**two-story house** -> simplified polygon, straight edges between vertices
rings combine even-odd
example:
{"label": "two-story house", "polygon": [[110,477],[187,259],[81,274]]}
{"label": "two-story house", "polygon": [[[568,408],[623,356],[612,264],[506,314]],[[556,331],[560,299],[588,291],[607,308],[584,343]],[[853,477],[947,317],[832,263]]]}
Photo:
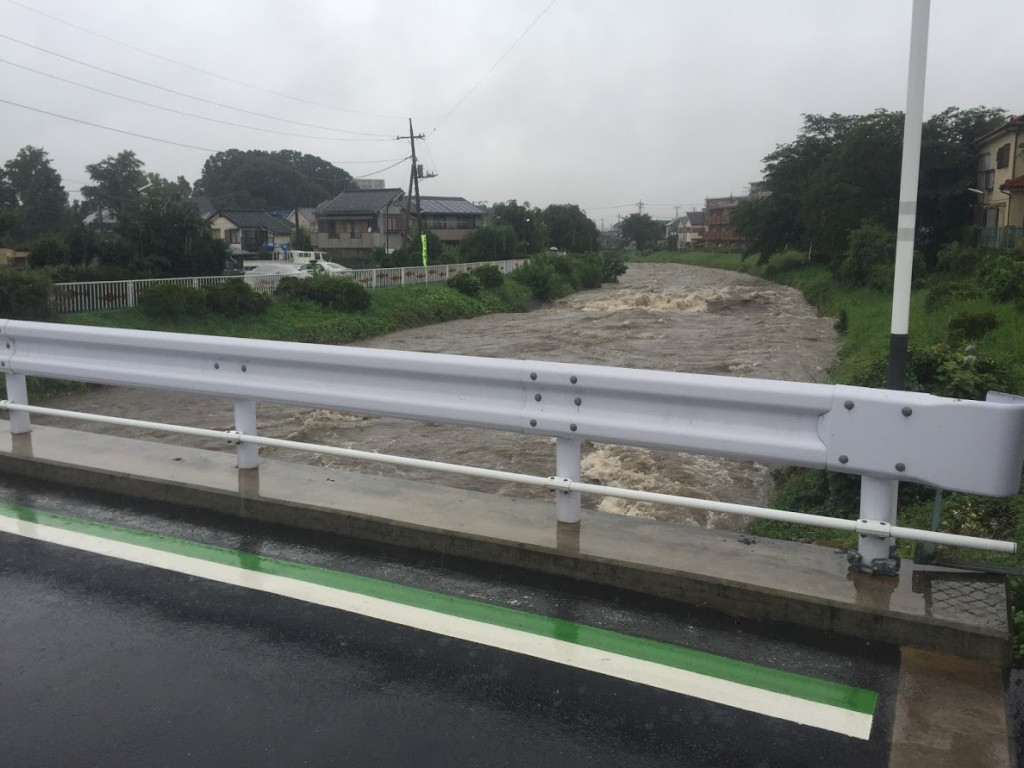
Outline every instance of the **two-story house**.
{"label": "two-story house", "polygon": [[217,211],[209,221],[214,238],[226,241],[232,251],[237,254],[257,254],[266,247],[276,250],[290,244],[292,228],[283,220],[269,213],[261,211]]}
{"label": "two-story house", "polygon": [[[420,212],[422,219],[422,227],[437,236],[444,245],[455,245],[465,239],[473,230],[482,226],[486,213],[483,209],[460,197],[420,196]],[[413,215],[416,211],[416,202],[413,198],[403,201],[403,209],[406,202],[410,202]]]}
{"label": "two-story house", "polygon": [[[1024,115],[1009,118],[1006,123],[979,138],[975,143],[977,151],[977,182],[974,191],[980,196],[977,201],[978,221],[984,228],[983,239],[990,245],[1004,245],[1006,240],[1019,240],[1024,226],[1024,148]],[[1000,231],[1009,228],[1008,232]]]}
{"label": "two-story house", "polygon": [[318,250],[326,251],[334,257],[363,260],[370,259],[375,248],[381,248],[389,252],[401,246],[403,235],[403,194],[401,189],[395,188],[379,189],[354,189],[348,190],[320,204],[314,211],[317,227],[317,236],[314,242]]}
{"label": "two-story house", "polygon": [[676,250],[691,249],[703,244],[705,228],[704,224],[705,218],[703,211],[691,211],[673,220],[666,228],[666,239],[676,236]]}

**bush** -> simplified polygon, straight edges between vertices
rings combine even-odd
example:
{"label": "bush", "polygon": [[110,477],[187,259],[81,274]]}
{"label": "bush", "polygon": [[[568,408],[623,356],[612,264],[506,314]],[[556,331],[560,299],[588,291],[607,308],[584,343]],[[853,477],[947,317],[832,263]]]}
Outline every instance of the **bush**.
{"label": "bush", "polygon": [[476,296],[481,292],[482,288],[481,282],[473,273],[461,273],[454,276],[447,281],[448,286],[468,296]]}
{"label": "bush", "polygon": [[494,290],[500,287],[504,281],[504,275],[496,265],[490,264],[475,268],[471,274],[477,279],[482,287],[487,290]]}
{"label": "bush", "polygon": [[[1002,363],[993,359],[980,357],[967,350],[962,351],[947,344],[940,344],[922,348],[911,347],[908,352],[906,386],[908,390],[928,393],[953,398],[983,400],[988,391],[1013,391],[1011,371]],[[882,387],[886,386],[888,365],[887,359],[881,358],[865,366],[850,376],[850,383],[855,386]]]}
{"label": "bush", "polygon": [[178,284],[157,284],[146,287],[139,298],[138,305],[141,312],[149,317],[165,319],[175,319],[202,314],[205,310],[205,297],[203,291],[186,285]]}
{"label": "bush", "polygon": [[943,281],[930,286],[925,302],[925,311],[932,312],[945,307],[956,301],[975,299],[981,297],[981,289],[975,281]]}
{"label": "bush", "polygon": [[602,282],[618,282],[618,277],[625,274],[628,268],[624,258],[621,254],[608,252],[604,252],[601,256],[602,262]]}
{"label": "bush", "polygon": [[979,249],[954,242],[942,248],[937,255],[937,269],[954,277],[962,278],[972,276],[976,271],[983,260],[983,253]]}
{"label": "bush", "polygon": [[232,318],[260,314],[266,311],[271,303],[270,297],[256,292],[246,281],[239,279],[235,279],[209,285],[204,289],[206,308],[215,313]]}
{"label": "bush", "polygon": [[847,311],[845,308],[841,308],[838,313],[833,325],[834,330],[839,334],[843,335],[847,333],[849,324],[849,319]]}
{"label": "bush", "polygon": [[0,273],[0,317],[11,319],[45,321],[53,319],[49,301],[52,284],[50,278],[43,272],[33,270],[17,272],[3,269]]}
{"label": "bush", "polygon": [[967,311],[959,313],[950,319],[948,327],[948,337],[950,342],[954,344],[962,344],[963,342],[976,341],[999,326],[999,320],[994,310],[989,309],[971,312]]}
{"label": "bush", "polygon": [[836,280],[847,286],[869,286],[883,289],[892,283],[891,270],[894,263],[895,245],[895,235],[879,225],[866,222],[850,232],[845,256],[835,268]]}
{"label": "bush", "polygon": [[63,237],[56,234],[46,234],[37,239],[31,248],[29,255],[29,264],[34,268],[64,265],[69,264],[71,260],[71,252]]}
{"label": "bush", "polygon": [[1019,302],[1024,300],[1024,262],[1018,261],[1011,256],[1003,254],[988,261],[984,266],[981,282],[986,293],[993,301],[1002,302]]}
{"label": "bush", "polygon": [[303,279],[292,277],[285,277],[280,282],[275,294],[287,300],[307,300],[312,301],[328,309],[351,313],[367,311],[371,304],[371,297],[369,291],[358,283],[343,277],[318,277]]}

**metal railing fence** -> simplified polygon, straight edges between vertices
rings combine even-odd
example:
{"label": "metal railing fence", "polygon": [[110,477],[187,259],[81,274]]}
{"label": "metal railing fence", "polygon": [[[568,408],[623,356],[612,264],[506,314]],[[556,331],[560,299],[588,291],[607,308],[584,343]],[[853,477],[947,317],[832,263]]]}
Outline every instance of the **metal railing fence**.
{"label": "metal railing fence", "polygon": [[[969,493],[1004,497],[1018,491],[1024,452],[1024,403],[1006,397],[984,402],[956,400],[909,392],[536,361],[498,359],[102,328],[8,320],[0,322],[0,368],[6,375],[11,433],[30,432],[30,413],[35,412],[209,436],[237,443],[238,468],[258,468],[260,445],[272,445],[539,485],[555,490],[557,521],[580,522],[580,493],[602,494],[854,531],[861,534],[853,565],[874,572],[890,572],[899,565],[892,552],[894,536],[1013,553],[1017,544],[896,527],[894,483],[903,480]],[[853,521],[581,483],[580,451],[583,440],[817,468],[861,475],[861,519]],[[371,415],[432,421],[555,438],[554,476],[540,477],[261,437],[256,428],[256,402],[275,402]],[[219,396],[234,401],[235,429],[226,432],[55,411],[28,404],[26,375]]]}

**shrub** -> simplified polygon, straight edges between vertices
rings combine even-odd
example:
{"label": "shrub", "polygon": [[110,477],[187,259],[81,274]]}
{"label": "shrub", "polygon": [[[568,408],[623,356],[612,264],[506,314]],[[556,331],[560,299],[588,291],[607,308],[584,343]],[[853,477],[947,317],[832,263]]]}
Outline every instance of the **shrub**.
{"label": "shrub", "polygon": [[1011,256],[1003,254],[988,261],[984,266],[981,282],[986,293],[992,300],[1000,302],[1014,302],[1024,300],[1024,262],[1018,261]]}
{"label": "shrub", "polygon": [[602,263],[602,282],[618,282],[618,277],[625,274],[628,268],[624,258],[621,254],[605,252],[601,255]]}
{"label": "shrub", "polygon": [[999,326],[999,320],[994,310],[988,309],[973,312],[965,311],[953,316],[949,321],[948,330],[948,337],[951,343],[956,344],[971,341],[976,341]]}
{"label": "shrub", "polygon": [[310,300],[328,309],[352,313],[365,311],[370,308],[371,298],[369,291],[358,283],[343,277],[317,277],[305,279],[286,277],[280,281],[275,294],[288,300]]}
{"label": "shrub", "polygon": [[158,284],[147,286],[144,290],[139,299],[138,305],[143,314],[151,317],[165,319],[174,319],[202,314],[205,310],[205,297],[203,292],[198,289],[185,285],[177,284]]}
{"label": "shrub", "polygon": [[[994,359],[980,357],[967,350],[961,351],[945,343],[922,348],[912,347],[908,350],[906,385],[907,390],[924,392],[947,397],[983,400],[988,391],[1013,391],[1012,374],[1004,364]],[[888,360],[882,357],[865,366],[850,376],[850,383],[855,386],[884,387],[887,380]]]}
{"label": "shrub", "polygon": [[57,234],[45,234],[38,238],[32,246],[29,255],[29,263],[34,268],[69,264],[71,260],[71,252],[63,237]]}
{"label": "shrub", "polygon": [[983,259],[983,253],[978,249],[955,242],[942,248],[937,255],[937,269],[954,277],[968,277],[974,274]]}
{"label": "shrub", "polygon": [[43,272],[33,270],[17,272],[3,269],[0,273],[0,317],[12,319],[45,321],[52,319],[49,298],[52,285],[49,277]]}
{"label": "shrub", "polygon": [[833,324],[833,328],[838,334],[842,335],[846,334],[848,330],[849,320],[848,314],[846,308],[841,308],[838,313],[836,319]]}
{"label": "shrub", "polygon": [[471,274],[478,280],[483,289],[494,290],[500,287],[504,281],[504,275],[496,265],[488,264],[474,269]]}
{"label": "shrub", "polygon": [[981,289],[975,281],[944,281],[932,285],[929,289],[925,302],[925,311],[932,312],[945,307],[954,302],[962,300],[975,299],[981,297]]}
{"label": "shrub", "polygon": [[481,281],[472,273],[461,273],[454,276],[447,281],[448,286],[468,296],[474,296],[479,294],[482,289]]}
{"label": "shrub", "polygon": [[215,313],[233,318],[243,316],[260,314],[266,311],[271,303],[270,297],[256,292],[246,281],[239,279],[233,279],[207,286],[204,290],[206,308]]}

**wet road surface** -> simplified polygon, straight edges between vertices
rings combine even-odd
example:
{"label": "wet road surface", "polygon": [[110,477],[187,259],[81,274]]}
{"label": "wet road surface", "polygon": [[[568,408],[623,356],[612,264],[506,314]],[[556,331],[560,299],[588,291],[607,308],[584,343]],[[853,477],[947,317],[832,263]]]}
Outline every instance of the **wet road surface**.
{"label": "wet road surface", "polygon": [[[67,492],[33,483],[2,481],[0,490],[0,615],[0,715],[3,764],[14,766],[553,765],[562,766],[883,766],[887,762],[898,668],[897,649],[769,625],[741,622],[664,601],[510,570],[374,546],[104,495]],[[373,592],[385,606],[433,607],[429,614],[488,622],[496,637],[511,615],[525,645],[510,652],[485,635],[477,642],[383,618],[260,590],[265,578],[290,569],[300,583],[307,573],[329,592]],[[756,696],[781,689],[795,695],[794,707],[847,689],[876,696],[868,740],[790,722],[786,706],[764,715],[749,711]],[[700,672],[750,685],[734,707],[657,687],[677,673],[673,653],[701,659]],[[579,668],[598,640],[615,636],[617,658],[647,655],[662,665],[649,684]],[[159,558],[214,561],[241,574],[235,584],[175,571]],[[36,530],[105,541],[106,556],[32,538]],[[561,660],[526,654],[533,639],[571,650]],[[128,563],[119,551],[140,542],[141,561]]]}

